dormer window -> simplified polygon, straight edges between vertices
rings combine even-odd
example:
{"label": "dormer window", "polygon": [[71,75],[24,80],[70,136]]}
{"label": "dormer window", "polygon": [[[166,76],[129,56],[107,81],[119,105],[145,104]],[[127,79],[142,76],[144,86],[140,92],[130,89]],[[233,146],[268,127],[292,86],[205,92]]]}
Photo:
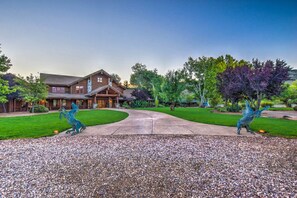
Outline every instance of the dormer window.
{"label": "dormer window", "polygon": [[97,82],[102,82],[102,77],[98,77],[97,80]]}

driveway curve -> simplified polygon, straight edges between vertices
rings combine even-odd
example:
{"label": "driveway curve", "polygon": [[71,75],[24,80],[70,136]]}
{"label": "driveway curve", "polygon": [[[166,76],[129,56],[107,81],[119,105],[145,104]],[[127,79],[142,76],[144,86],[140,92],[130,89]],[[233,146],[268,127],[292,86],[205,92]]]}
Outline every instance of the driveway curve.
{"label": "driveway curve", "polygon": [[[136,110],[118,109],[116,110],[126,112],[130,115],[126,119],[115,123],[103,125],[91,126],[76,136],[91,136],[110,135],[114,135],[153,134],[171,134],[175,135],[180,134],[213,135],[230,136],[236,136],[236,127],[231,127],[214,125],[198,123],[185,120],[163,113],[143,110]],[[241,136],[249,136],[254,137],[259,135],[254,135],[247,133],[244,128],[241,132]],[[58,136],[64,136],[69,135],[64,132]]]}

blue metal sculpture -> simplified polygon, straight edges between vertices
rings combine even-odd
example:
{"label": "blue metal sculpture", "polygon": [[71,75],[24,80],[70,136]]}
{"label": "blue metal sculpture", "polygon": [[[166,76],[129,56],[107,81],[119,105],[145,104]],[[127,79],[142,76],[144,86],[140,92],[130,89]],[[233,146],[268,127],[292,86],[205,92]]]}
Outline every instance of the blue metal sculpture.
{"label": "blue metal sculpture", "polygon": [[59,118],[62,119],[62,116],[67,119],[68,123],[73,127],[65,132],[68,133],[72,132],[71,135],[73,135],[77,134],[81,132],[85,129],[86,129],[86,126],[80,122],[80,121],[75,118],[75,116],[77,113],[79,109],[77,105],[73,103],[71,105],[72,109],[68,112],[66,111],[64,107],[62,107]]}
{"label": "blue metal sculpture", "polygon": [[240,135],[240,131],[242,127],[245,127],[247,131],[253,134],[255,133],[249,129],[251,128],[249,127],[250,123],[255,119],[253,118],[257,118],[261,116],[262,111],[266,110],[270,107],[268,106],[267,106],[261,110],[254,111],[250,106],[250,105],[247,100],[246,103],[246,107],[244,111],[243,112],[243,116],[237,123],[237,134]]}

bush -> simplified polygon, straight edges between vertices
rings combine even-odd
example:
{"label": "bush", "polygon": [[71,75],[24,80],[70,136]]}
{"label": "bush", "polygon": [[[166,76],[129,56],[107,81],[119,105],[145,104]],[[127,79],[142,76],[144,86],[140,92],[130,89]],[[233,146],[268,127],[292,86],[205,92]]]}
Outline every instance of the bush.
{"label": "bush", "polygon": [[239,105],[230,105],[232,106],[227,106],[227,111],[230,112],[239,112],[241,110],[241,106]]}
{"label": "bush", "polygon": [[157,98],[155,101],[155,107],[158,107],[159,105],[159,100]]}
{"label": "bush", "polygon": [[162,107],[162,108],[166,106],[162,104],[158,104],[160,105],[157,107]]}
{"label": "bush", "polygon": [[[46,107],[42,105],[35,105],[34,108],[34,113],[40,113],[49,112],[49,109]],[[31,108],[29,112],[32,113],[33,108]]]}
{"label": "bush", "polygon": [[216,111],[223,112],[227,112],[227,108],[225,107],[218,107],[214,109],[218,110]]}
{"label": "bush", "polygon": [[123,108],[130,108],[130,106],[126,100],[122,105]]}
{"label": "bush", "polygon": [[149,103],[146,101],[139,100],[135,100],[131,102],[131,107],[134,108],[144,108],[149,107]]}
{"label": "bush", "polygon": [[297,110],[297,106],[294,106],[293,108],[296,112]]}
{"label": "bush", "polygon": [[261,107],[264,107],[269,106],[271,107],[275,104],[273,102],[267,101],[265,102],[261,102]]}

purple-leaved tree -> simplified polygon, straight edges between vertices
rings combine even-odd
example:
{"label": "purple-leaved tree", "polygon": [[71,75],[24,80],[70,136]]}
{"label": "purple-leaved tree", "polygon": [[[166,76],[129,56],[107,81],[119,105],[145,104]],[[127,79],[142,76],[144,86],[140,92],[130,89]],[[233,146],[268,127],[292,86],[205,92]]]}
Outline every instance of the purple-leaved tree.
{"label": "purple-leaved tree", "polygon": [[290,69],[286,62],[282,60],[278,60],[277,59],[275,63],[269,60],[265,62],[261,62],[257,59],[252,61],[252,65],[239,66],[234,68],[228,68],[222,73],[218,75],[218,87],[219,91],[222,95],[225,100],[230,100],[233,104],[237,102],[242,99],[248,99],[254,107],[258,110],[260,106],[261,101],[264,97],[269,98],[276,95],[279,95],[282,90],[282,86],[284,82],[288,79],[288,73]]}

